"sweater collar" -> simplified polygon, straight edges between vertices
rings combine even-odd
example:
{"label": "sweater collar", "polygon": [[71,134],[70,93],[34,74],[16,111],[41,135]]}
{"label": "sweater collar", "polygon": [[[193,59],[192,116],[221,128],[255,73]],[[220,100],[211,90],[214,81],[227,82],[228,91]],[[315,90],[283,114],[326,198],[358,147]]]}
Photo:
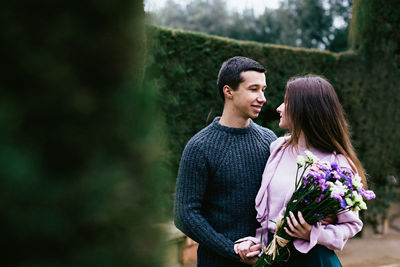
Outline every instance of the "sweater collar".
{"label": "sweater collar", "polygon": [[217,117],[215,117],[213,121],[212,126],[221,131],[234,134],[244,134],[249,132],[255,127],[255,123],[250,119],[250,122],[248,126],[243,128],[237,128],[225,126],[220,124],[219,121],[221,117],[219,116]]}

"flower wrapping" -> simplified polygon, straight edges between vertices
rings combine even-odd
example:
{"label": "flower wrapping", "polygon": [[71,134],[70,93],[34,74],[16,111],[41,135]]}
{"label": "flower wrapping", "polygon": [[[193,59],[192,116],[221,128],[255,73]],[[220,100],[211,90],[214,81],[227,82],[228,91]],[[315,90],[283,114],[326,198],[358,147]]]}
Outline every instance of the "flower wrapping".
{"label": "flower wrapping", "polygon": [[[286,219],[291,216],[288,213],[293,212],[297,219],[297,212],[300,211],[308,224],[313,225],[327,218],[333,218],[340,214],[349,210],[356,211],[367,209],[365,201],[375,198],[374,192],[370,190],[365,190],[361,181],[361,177],[348,168],[340,167],[336,162],[330,163],[320,160],[309,151],[305,151],[306,157],[298,156],[297,161],[297,168],[294,193],[287,204],[284,216],[276,221],[277,227],[273,239],[263,251],[254,267],[274,266],[278,266],[283,262],[288,260],[290,256],[290,250],[288,246],[294,239],[285,232],[284,227],[289,228]],[[305,175],[307,168],[310,171]],[[299,175],[302,168],[301,176]]]}

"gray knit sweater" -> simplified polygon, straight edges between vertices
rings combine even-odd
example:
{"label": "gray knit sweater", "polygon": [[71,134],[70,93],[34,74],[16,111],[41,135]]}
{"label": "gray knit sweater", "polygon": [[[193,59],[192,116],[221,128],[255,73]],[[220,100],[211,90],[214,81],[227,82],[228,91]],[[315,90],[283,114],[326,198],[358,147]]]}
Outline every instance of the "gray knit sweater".
{"label": "gray knit sweater", "polygon": [[239,262],[239,257],[234,251],[234,241],[244,236],[254,236],[256,228],[260,226],[256,220],[255,197],[260,187],[262,174],[270,153],[269,150],[270,144],[277,138],[273,132],[256,124],[252,120],[247,128],[231,128],[219,124],[219,116],[213,122],[190,139],[185,148],[182,156],[178,173],[174,211],[175,223],[178,228],[191,238],[199,243],[198,256],[198,266],[249,266]]}

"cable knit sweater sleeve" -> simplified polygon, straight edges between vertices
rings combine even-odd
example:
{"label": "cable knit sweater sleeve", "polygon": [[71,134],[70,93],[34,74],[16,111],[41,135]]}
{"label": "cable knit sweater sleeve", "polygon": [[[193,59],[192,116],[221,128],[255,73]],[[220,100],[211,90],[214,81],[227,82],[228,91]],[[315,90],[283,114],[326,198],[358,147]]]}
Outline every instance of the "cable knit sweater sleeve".
{"label": "cable knit sweater sleeve", "polygon": [[197,242],[206,246],[222,256],[236,260],[240,259],[238,255],[234,252],[234,242],[215,230],[207,221],[201,213],[202,203],[205,193],[209,177],[208,172],[207,160],[199,145],[189,142],[185,149],[181,160],[176,188],[175,204],[174,209],[174,217],[175,225],[183,232]]}

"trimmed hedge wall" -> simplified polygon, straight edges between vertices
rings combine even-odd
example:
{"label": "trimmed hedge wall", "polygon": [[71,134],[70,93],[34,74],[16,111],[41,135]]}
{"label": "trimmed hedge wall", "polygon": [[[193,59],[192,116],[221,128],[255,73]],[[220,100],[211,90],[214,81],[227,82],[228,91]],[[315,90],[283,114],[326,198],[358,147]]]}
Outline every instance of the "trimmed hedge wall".
{"label": "trimmed hedge wall", "polygon": [[[181,154],[187,141],[217,115],[222,113],[222,102],[219,98],[216,83],[218,71],[223,61],[232,56],[240,55],[252,58],[262,63],[267,69],[267,101],[257,122],[272,129],[279,135],[285,133],[277,127],[279,117],[275,110],[283,100],[286,81],[292,76],[312,73],[325,76],[334,86],[346,111],[356,149],[369,175],[369,186],[378,192],[377,204],[370,204],[372,215],[370,221],[374,222],[379,214],[385,216],[388,204],[393,196],[393,181],[387,177],[399,175],[400,158],[399,149],[394,148],[400,139],[400,111],[397,107],[400,99],[399,86],[399,69],[393,60],[398,58],[398,49],[394,50],[393,42],[389,42],[390,50],[385,50],[388,56],[383,59],[374,49],[369,49],[368,37],[363,37],[366,25],[355,31],[358,25],[352,25],[353,40],[357,40],[358,49],[341,53],[296,48],[251,42],[238,41],[199,33],[148,26],[149,50],[146,79],[156,87],[159,95],[159,102],[165,115],[165,122],[167,126],[167,140],[169,144],[170,152],[168,159],[172,171],[176,174]],[[371,0],[366,2],[382,5],[380,10],[386,11],[400,4],[394,1],[384,2]],[[366,15],[357,15],[357,7],[363,6],[356,1],[354,10],[356,19],[351,23],[358,24],[370,18]],[[385,22],[397,29],[399,24],[394,19]],[[397,38],[397,33],[385,32],[386,36]],[[378,17],[386,14],[373,13]],[[172,180],[171,191],[176,180]],[[395,18],[400,18],[400,13]]]}
{"label": "trimmed hedge wall", "polygon": [[149,26],[148,31],[149,40],[151,40],[148,59],[147,80],[151,80],[157,88],[160,104],[165,114],[167,129],[172,151],[171,157],[175,169],[177,167],[184,146],[190,137],[205,126],[209,120],[222,113],[223,104],[217,92],[216,82],[219,69],[223,61],[234,55],[241,55],[256,59],[267,68],[267,102],[264,107],[258,122],[271,128],[280,134],[284,133],[277,126],[276,122],[279,117],[275,110],[283,100],[284,89],[287,79],[294,75],[303,74],[310,72],[323,75],[330,79],[335,77],[335,66],[337,59],[333,53],[314,50],[294,48],[272,45],[264,45],[259,43],[239,41],[197,33]]}

